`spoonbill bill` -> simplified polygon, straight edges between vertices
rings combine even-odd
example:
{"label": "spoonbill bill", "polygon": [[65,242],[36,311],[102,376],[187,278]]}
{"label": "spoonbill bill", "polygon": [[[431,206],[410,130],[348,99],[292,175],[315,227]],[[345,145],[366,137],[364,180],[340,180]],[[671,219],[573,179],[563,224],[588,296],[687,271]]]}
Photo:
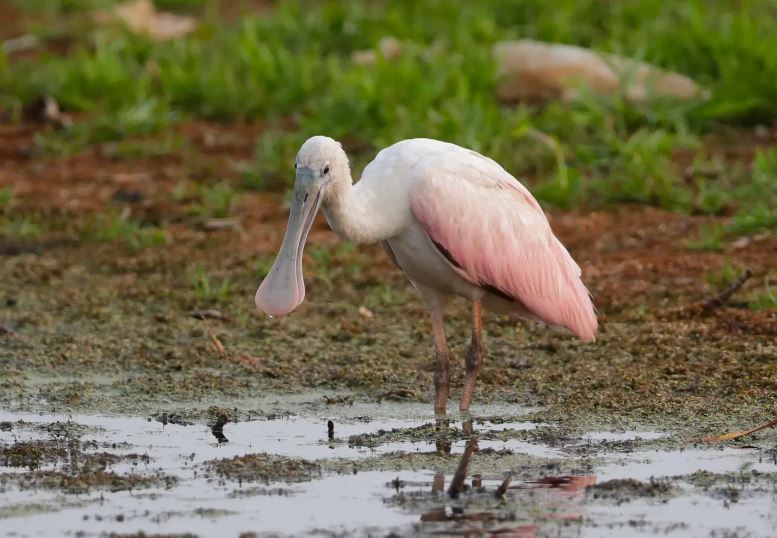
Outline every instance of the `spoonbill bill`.
{"label": "spoonbill bill", "polygon": [[483,307],[502,313],[511,313],[567,329],[587,343],[594,340],[598,324],[589,293],[581,280],[581,270],[554,234],[542,209],[530,192],[500,165],[474,151],[453,144],[430,139],[408,139],[382,150],[365,168],[359,182],[353,184],[347,155],[337,141],[325,136],[313,136],[302,145],[295,159],[296,178],[287,229],[276,260],[255,294],[255,304],[269,316],[283,316],[293,311],[304,300],[305,292],[302,270],[302,254],[307,235],[321,205],[331,228],[344,239],[357,244],[381,243],[392,262],[403,271],[420,295],[430,315],[436,353],[435,410],[444,414],[449,392],[450,369],[443,314],[449,296],[462,296],[472,302],[472,340],[466,359],[466,378],[459,409],[467,412],[485,351],[481,341]]}

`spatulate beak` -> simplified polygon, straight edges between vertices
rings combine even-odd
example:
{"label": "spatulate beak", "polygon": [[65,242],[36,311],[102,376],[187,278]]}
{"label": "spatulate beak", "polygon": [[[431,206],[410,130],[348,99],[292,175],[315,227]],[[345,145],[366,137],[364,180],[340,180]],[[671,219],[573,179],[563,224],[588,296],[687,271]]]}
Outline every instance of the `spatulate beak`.
{"label": "spatulate beak", "polygon": [[314,173],[308,169],[303,168],[297,170],[295,189],[285,236],[277,256],[269,272],[258,288],[255,297],[256,306],[270,316],[283,316],[293,311],[305,298],[305,289],[302,270],[302,259],[305,242],[321,203],[323,186],[316,182]]}

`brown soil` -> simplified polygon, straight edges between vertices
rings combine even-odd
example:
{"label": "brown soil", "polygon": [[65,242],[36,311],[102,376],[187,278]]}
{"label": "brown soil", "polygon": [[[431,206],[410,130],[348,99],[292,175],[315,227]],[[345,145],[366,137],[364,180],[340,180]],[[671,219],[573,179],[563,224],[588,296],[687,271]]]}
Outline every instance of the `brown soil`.
{"label": "brown soil", "polygon": [[[161,392],[179,402],[216,395],[238,396],[261,390],[321,386],[361,388],[378,398],[430,400],[432,386],[431,336],[426,315],[402,277],[375,246],[340,252],[337,238],[320,217],[311,234],[306,254],[307,300],[294,315],[279,321],[259,317],[252,305],[253,292],[281,240],[288,215],[281,194],[239,190],[235,162],[253,158],[253,142],[262,125],[227,126],[200,121],[177,127],[185,148],[162,157],[133,160],[113,159],[101,147],[70,158],[29,157],[39,123],[0,128],[0,188],[11,187],[15,198],[5,212],[10,219],[33,213],[45,224],[40,237],[0,239],[0,253],[5,252],[0,299],[12,306],[0,321],[12,350],[6,362],[7,397],[30,398],[36,389],[22,378],[22,372],[57,376],[63,367],[128,378],[78,384],[57,378],[42,391],[50,401],[76,408],[110,405],[151,408]],[[648,207],[624,205],[604,212],[551,212],[552,225],[581,267],[600,314],[601,329],[596,346],[581,346],[568,337],[536,325],[490,316],[486,322],[488,357],[479,381],[477,399],[497,398],[549,405],[545,419],[648,420],[669,416],[690,427],[687,419],[706,413],[700,433],[727,425],[747,426],[769,415],[777,401],[777,369],[774,365],[777,311],[746,309],[747,298],[763,290],[777,263],[777,237],[759,236],[739,239],[720,252],[693,251],[683,244],[700,227],[720,219],[676,214]],[[167,229],[168,245],[138,251],[82,239],[77,232],[86,214],[112,209]],[[172,196],[180,182],[231,181],[239,192],[228,229],[209,229],[189,211],[195,200]],[[708,283],[708,276],[734,264],[751,269],[754,275],[727,305],[704,313],[692,307],[719,292]],[[468,335],[466,305],[453,303],[447,329],[455,353],[453,387],[462,382],[459,352]],[[201,294],[193,283],[197,263],[205,269],[214,287],[227,280],[232,288],[225,299]],[[189,311],[217,307],[228,320],[204,323],[188,316]],[[375,318],[358,315],[358,306],[370,308]],[[216,338],[226,351],[224,356],[214,348]]]}
{"label": "brown soil", "polygon": [[146,206],[156,205],[165,210],[171,209],[168,203],[172,191],[180,181],[209,179],[213,181],[222,180],[235,180],[238,175],[233,164],[253,158],[255,136],[263,129],[261,125],[226,125],[215,123],[197,122],[180,126],[175,130],[191,145],[187,154],[179,152],[161,157],[128,160],[110,157],[108,149],[110,144],[99,145],[84,153],[67,158],[52,158],[40,154],[34,136],[51,128],[41,123],[31,123],[19,125],[0,125],[0,186],[11,186],[15,196],[26,208],[44,210],[58,209],[73,212],[104,211],[118,191],[130,191],[138,194]]}

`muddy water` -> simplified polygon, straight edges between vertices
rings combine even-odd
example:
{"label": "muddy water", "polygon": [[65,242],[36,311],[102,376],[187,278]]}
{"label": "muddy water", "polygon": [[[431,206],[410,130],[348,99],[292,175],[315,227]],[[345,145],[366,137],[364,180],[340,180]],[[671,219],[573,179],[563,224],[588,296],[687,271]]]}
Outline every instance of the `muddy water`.
{"label": "muddy water", "polygon": [[[297,535],[313,532],[384,536],[393,531],[400,535],[457,534],[510,529],[517,536],[637,536],[669,533],[673,536],[777,536],[777,463],[771,454],[756,448],[718,448],[663,444],[669,436],[662,432],[595,432],[556,438],[531,435],[550,426],[521,421],[503,422],[474,418],[474,434],[479,438],[465,485],[480,480],[454,500],[445,493],[469,438],[458,421],[452,420],[449,440],[434,436],[434,428],[423,429],[434,420],[426,405],[385,404],[379,405],[331,405],[315,411],[298,405],[292,415],[225,424],[221,441],[208,426],[167,424],[141,417],[0,413],[0,447],[6,449],[36,442],[71,446],[70,455],[41,460],[34,471],[24,467],[0,466],[0,530],[4,536],[48,536],[54,533],[96,537],[108,533],[190,533],[201,536],[237,536],[241,533]],[[24,483],[24,475],[73,471],[73,438],[79,446],[79,461],[98,454],[111,454],[106,469],[124,477],[174,477],[176,481],[159,479],[132,489],[96,484],[74,494],[50,483]],[[214,463],[258,454],[283,462],[276,474],[254,479],[242,466],[239,475],[215,471]],[[493,495],[508,470],[514,478],[503,499]],[[496,417],[505,410],[497,406],[480,409],[483,417]],[[289,474],[287,464],[304,461],[303,471]],[[328,435],[327,421],[334,422],[333,436]]]}

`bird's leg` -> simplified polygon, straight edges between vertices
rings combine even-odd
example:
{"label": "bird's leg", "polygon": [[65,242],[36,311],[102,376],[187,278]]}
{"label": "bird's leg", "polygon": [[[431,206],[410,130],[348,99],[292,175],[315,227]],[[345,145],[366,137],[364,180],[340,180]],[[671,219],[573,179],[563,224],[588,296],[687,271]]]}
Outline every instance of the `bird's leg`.
{"label": "bird's leg", "polygon": [[481,339],[482,331],[482,309],[481,300],[473,300],[472,315],[472,337],[471,344],[466,359],[466,379],[464,389],[460,403],[460,411],[467,411],[470,405],[478,372],[483,359],[484,351]]}
{"label": "bird's leg", "polygon": [[446,406],[449,393],[449,381],[450,377],[449,364],[449,353],[444,328],[442,309],[433,309],[431,313],[432,326],[435,344],[436,362],[435,387],[436,392],[435,401],[435,412],[443,415],[446,411]]}

